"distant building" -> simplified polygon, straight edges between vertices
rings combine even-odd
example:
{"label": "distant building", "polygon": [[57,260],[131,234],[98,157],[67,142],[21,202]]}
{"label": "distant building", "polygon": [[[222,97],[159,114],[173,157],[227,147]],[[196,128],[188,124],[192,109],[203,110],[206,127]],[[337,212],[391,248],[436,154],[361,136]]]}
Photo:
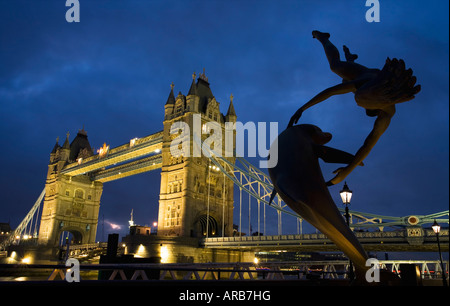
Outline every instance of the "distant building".
{"label": "distant building", "polygon": [[135,225],[131,226],[130,227],[130,235],[151,235],[152,233],[151,227],[147,226]]}
{"label": "distant building", "polygon": [[9,223],[0,223],[0,243],[7,239],[7,238],[12,231],[12,230]]}

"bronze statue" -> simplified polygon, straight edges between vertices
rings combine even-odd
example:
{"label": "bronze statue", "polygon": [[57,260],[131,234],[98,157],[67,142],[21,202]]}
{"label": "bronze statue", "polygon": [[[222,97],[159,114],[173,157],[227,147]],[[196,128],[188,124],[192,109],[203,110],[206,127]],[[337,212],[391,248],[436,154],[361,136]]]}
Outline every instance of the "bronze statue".
{"label": "bronze statue", "polygon": [[337,247],[343,251],[354,264],[357,276],[363,277],[366,270],[365,263],[368,258],[366,253],[338,210],[329,192],[322,174],[318,159],[320,158],[326,162],[348,164],[354,159],[354,155],[323,145],[331,140],[332,134],[323,132],[317,126],[306,124],[301,124],[285,130],[278,137],[273,143],[271,148],[278,148],[278,162],[276,166],[268,169],[275,190],[271,197],[277,192],[288,206],[335,243]]}
{"label": "bronze statue", "polygon": [[329,181],[326,185],[333,185],[340,182],[360,164],[368,155],[378,140],[388,127],[392,118],[395,113],[395,104],[401,103],[413,99],[420,90],[420,85],[415,85],[416,80],[411,69],[405,69],[405,64],[403,60],[391,59],[387,58],[386,62],[382,70],[376,69],[370,69],[353,61],[358,57],[354,54],[351,54],[348,48],[344,46],[346,61],[341,61],[339,51],[329,40],[330,34],[317,31],[312,31],[313,37],[321,42],[325,51],[331,70],[343,79],[342,83],[322,91],[301,107],[297,111],[291,118],[288,127],[290,127],[297,123],[303,112],[310,107],[315,105],[325,100],[334,95],[338,95],[353,92],[355,96],[356,103],[360,106],[366,109],[366,115],[376,118],[373,129],[353,159],[346,167],[340,168],[333,172],[337,175]]}
{"label": "bronze statue", "polygon": [[[416,80],[411,69],[405,69],[404,60],[388,59],[382,70],[368,68],[354,62],[358,56],[354,54],[344,45],[344,50],[346,61],[341,61],[339,51],[329,40],[330,34],[313,31],[313,37],[317,39],[322,43],[332,71],[339,75],[343,79],[342,83],[322,91],[299,109],[292,117],[286,130],[280,134],[270,148],[278,150],[278,162],[276,166],[268,169],[274,188],[270,201],[271,202],[277,192],[287,205],[324,234],[340,249],[344,252],[354,264],[357,280],[363,281],[367,270],[366,263],[368,256],[338,210],[328,190],[328,186],[341,182],[356,166],[361,165],[375,144],[388,127],[391,119],[395,113],[395,104],[411,100],[420,90],[420,85],[416,85]],[[363,145],[354,156],[350,154],[324,145],[331,140],[331,134],[322,132],[317,126],[305,124],[295,126],[304,111],[310,107],[325,100],[334,95],[342,94],[354,92],[357,104],[365,109],[368,116],[377,117],[373,129],[366,139]],[[348,166],[335,170],[336,176],[326,184],[319,163],[319,157],[326,162],[347,164]],[[380,271],[383,281],[399,279],[385,271]]]}
{"label": "bronze statue", "polygon": [[[289,207],[330,239],[354,264],[357,283],[365,283],[365,274],[370,267],[366,267],[367,254],[337,208],[329,192],[320,167],[319,158],[326,162],[349,164],[354,160],[354,156],[343,151],[323,145],[330,141],[333,136],[329,133],[324,133],[319,127],[308,124],[302,124],[287,129],[281,133],[271,146],[271,151],[276,148],[278,152],[278,162],[276,166],[268,169],[274,188],[270,202],[277,193]],[[398,280],[394,275],[382,270],[380,274],[381,282]]]}

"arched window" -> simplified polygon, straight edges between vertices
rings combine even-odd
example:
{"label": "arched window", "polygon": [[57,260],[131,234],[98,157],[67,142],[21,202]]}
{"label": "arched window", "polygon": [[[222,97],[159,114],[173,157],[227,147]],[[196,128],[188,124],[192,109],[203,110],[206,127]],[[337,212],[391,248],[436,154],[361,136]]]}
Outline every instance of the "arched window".
{"label": "arched window", "polygon": [[75,198],[82,199],[84,199],[84,191],[80,189],[76,189],[78,190],[75,190]]}

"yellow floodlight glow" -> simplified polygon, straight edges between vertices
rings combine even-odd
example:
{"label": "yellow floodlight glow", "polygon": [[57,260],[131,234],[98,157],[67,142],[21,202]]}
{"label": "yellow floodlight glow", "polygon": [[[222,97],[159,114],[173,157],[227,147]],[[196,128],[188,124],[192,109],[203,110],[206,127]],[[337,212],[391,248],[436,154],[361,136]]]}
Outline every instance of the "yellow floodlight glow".
{"label": "yellow floodlight glow", "polygon": [[21,260],[21,263],[26,264],[30,264],[32,260],[33,259],[29,256],[26,257]]}
{"label": "yellow floodlight glow", "polygon": [[167,246],[161,246],[160,250],[161,262],[162,263],[168,263],[169,258],[170,254],[170,253]]}

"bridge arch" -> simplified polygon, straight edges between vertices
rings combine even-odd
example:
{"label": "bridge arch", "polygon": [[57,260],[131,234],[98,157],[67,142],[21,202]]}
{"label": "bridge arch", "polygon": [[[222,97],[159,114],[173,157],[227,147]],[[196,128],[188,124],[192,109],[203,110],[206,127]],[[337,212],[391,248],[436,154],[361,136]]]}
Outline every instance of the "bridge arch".
{"label": "bridge arch", "polygon": [[206,236],[210,237],[219,236],[219,228],[217,220],[213,217],[213,216],[205,214],[201,214],[196,220],[193,227],[194,231],[192,236],[197,237],[206,237]]}
{"label": "bridge arch", "polygon": [[57,235],[58,239],[57,243],[59,246],[63,246],[67,244],[67,241],[70,241],[70,245],[76,245],[85,243],[83,237],[84,239],[84,236],[81,229],[76,228],[72,227],[68,227],[66,228],[62,228]]}

